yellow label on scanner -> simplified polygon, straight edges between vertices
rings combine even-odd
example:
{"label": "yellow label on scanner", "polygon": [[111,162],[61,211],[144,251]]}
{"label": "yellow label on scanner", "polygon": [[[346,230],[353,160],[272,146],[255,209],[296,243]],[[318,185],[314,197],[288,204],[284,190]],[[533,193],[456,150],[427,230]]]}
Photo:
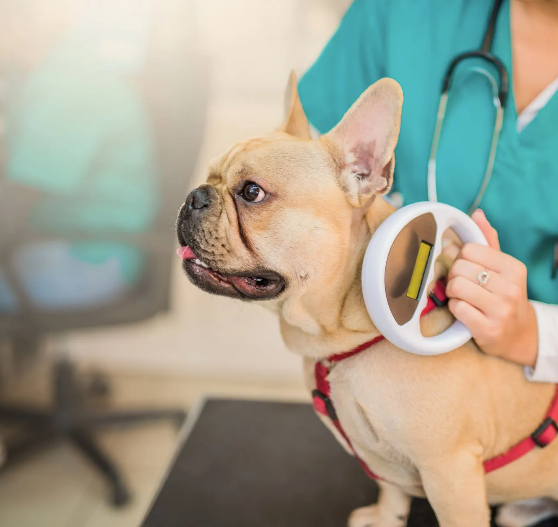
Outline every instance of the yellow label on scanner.
{"label": "yellow label on scanner", "polygon": [[418,299],[421,287],[432,247],[432,245],[426,242],[421,241],[410,282],[407,292],[407,296],[416,300]]}

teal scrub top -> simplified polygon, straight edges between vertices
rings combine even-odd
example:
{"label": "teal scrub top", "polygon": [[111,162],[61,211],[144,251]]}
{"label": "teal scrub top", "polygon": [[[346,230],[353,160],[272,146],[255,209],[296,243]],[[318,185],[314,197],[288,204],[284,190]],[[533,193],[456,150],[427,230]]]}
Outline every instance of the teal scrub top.
{"label": "teal scrub top", "polygon": [[[400,138],[396,150],[395,189],[401,193],[405,204],[427,200],[427,169],[443,78],[450,62],[457,54],[480,48],[493,2],[484,0],[430,0],[424,3],[413,0],[356,0],[319,58],[301,80],[299,90],[303,106],[311,123],[322,133],[329,131],[367,87],[382,77],[393,77],[403,87],[404,99]],[[511,81],[492,178],[480,205],[499,234],[502,250],[525,263],[528,270],[528,294],[531,299],[558,305],[558,280],[551,277],[554,247],[558,239],[558,93],[554,96],[532,121],[518,134],[516,126],[517,118]],[[437,156],[437,188],[439,200],[467,212],[475,198],[485,173],[493,130],[495,113],[490,85],[482,75],[469,73],[470,68],[479,65],[473,59],[458,67],[450,95]],[[491,52],[503,62],[512,80],[512,60],[510,30],[510,1],[504,0],[497,21]]]}
{"label": "teal scrub top", "polygon": [[[149,229],[155,216],[158,204],[154,155],[148,118],[139,94],[129,81],[120,77],[75,38],[67,37],[51,50],[44,61],[25,80],[20,88],[8,95],[7,136],[8,156],[6,170],[7,179],[42,191],[42,196],[32,213],[32,222],[36,228],[63,238],[65,233],[87,233],[96,241],[95,233],[109,232],[122,234],[143,232]],[[130,282],[137,280],[142,271],[144,256],[140,249],[130,244],[103,242],[100,234],[99,241],[72,243],[71,251],[74,256],[91,264],[99,264],[116,257],[120,262],[123,277]]]}

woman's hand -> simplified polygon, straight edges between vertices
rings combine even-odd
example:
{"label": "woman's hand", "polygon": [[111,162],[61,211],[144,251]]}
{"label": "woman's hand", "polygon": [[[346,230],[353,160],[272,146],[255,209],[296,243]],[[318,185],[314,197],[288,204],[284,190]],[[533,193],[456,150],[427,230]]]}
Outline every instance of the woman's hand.
{"label": "woman's hand", "polygon": [[[477,209],[472,217],[484,234],[488,242],[488,247],[472,243],[465,244],[461,249],[449,273],[446,293],[450,299],[449,308],[453,315],[470,330],[476,343],[482,351],[490,355],[497,356],[519,364],[534,367],[536,363],[538,346],[538,335],[536,314],[527,297],[527,271],[524,264],[511,256],[501,252],[496,230],[490,225],[483,211]],[[478,275],[485,271],[489,273],[488,281],[483,285],[479,284]]]}

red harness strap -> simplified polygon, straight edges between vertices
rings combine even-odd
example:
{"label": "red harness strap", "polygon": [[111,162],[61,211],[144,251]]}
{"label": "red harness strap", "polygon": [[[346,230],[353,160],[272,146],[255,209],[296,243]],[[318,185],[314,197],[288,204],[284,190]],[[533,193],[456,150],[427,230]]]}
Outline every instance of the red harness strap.
{"label": "red harness strap", "polygon": [[509,449],[508,451],[484,462],[484,469],[486,473],[491,472],[508,464],[522,457],[535,448],[544,448],[554,441],[558,435],[558,384],[557,390],[548,410],[545,418],[535,432],[528,437]]}
{"label": "red harness strap", "polygon": [[[385,338],[381,334],[370,341],[365,343],[350,351],[330,356],[326,361],[327,365],[320,361],[315,363],[315,374],[316,388],[313,392],[313,405],[316,412],[329,418],[334,426],[345,440],[356,458],[368,476],[373,479],[383,479],[372,472],[366,464],[358,455],[354,449],[348,437],[345,433],[338,418],[330,396],[330,385],[327,378],[332,363],[340,362],[368,349]],[[518,459],[537,447],[542,448],[547,446],[558,437],[558,384],[556,393],[544,420],[534,433],[530,436],[500,455],[484,462],[484,468],[487,473],[502,467]],[[446,304],[445,285],[442,281],[438,281],[431,294],[427,305],[421,314],[423,316],[436,308]]]}

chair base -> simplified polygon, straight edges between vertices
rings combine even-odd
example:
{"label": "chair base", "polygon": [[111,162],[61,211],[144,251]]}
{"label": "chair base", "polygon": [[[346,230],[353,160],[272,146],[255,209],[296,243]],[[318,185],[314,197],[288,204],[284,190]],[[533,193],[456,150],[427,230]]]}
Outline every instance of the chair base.
{"label": "chair base", "polygon": [[110,486],[110,503],[117,508],[130,502],[130,493],[123,477],[114,462],[97,444],[94,438],[94,430],[116,426],[123,426],[170,419],[181,425],[186,417],[185,411],[178,409],[163,409],[91,413],[85,409],[82,400],[82,395],[77,382],[75,368],[67,359],[61,359],[56,363],[53,376],[54,406],[50,412],[27,407],[0,404],[0,422],[23,425],[27,428],[25,439],[6,445],[2,456],[5,461],[2,468],[12,465],[27,454],[51,441],[62,438],[67,440],[77,448],[102,475]]}

